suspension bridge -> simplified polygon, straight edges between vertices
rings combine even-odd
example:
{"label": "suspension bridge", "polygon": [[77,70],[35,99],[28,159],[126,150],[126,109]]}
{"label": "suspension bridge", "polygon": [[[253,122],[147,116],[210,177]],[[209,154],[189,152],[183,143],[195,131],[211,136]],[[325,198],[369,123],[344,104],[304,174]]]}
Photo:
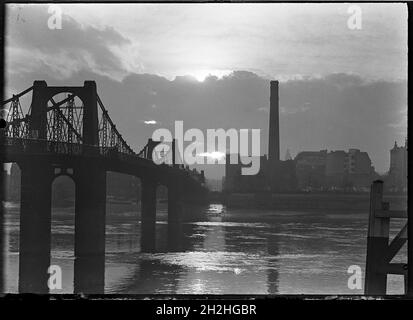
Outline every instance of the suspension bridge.
{"label": "suspension bridge", "polygon": [[[45,81],[34,81],[33,86],[13,96],[4,102],[2,107],[6,114],[5,128],[0,129],[1,144],[0,163],[16,162],[21,170],[20,244],[19,255],[19,293],[48,293],[48,269],[50,265],[51,237],[51,203],[52,183],[57,176],[66,175],[72,178],[75,184],[75,244],[74,291],[85,293],[104,293],[105,245],[106,183],[106,172],[111,171],[132,175],[141,179],[141,205],[142,251],[155,251],[156,197],[156,189],[159,184],[168,187],[168,235],[173,242],[182,219],[182,205],[185,200],[202,201],[206,193],[204,174],[175,163],[175,153],[171,164],[156,164],[152,158],[153,150],[159,142],[149,139],[147,144],[136,154],[119,132],[98,94],[95,81],[85,81],[83,87],[63,86],[48,86]],[[22,98],[32,93],[30,106],[23,106]]]}

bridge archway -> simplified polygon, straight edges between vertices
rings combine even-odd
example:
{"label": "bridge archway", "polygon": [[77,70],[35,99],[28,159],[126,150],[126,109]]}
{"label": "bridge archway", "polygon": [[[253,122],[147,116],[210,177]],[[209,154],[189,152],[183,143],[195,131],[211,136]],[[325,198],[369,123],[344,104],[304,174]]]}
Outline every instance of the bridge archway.
{"label": "bridge archway", "polygon": [[[105,234],[106,232],[105,243],[106,253],[115,259],[118,252],[122,252],[130,250],[133,251],[138,250],[139,238],[139,226],[137,222],[139,218],[138,216],[141,184],[140,179],[131,175],[108,171],[106,174],[107,185],[106,192],[106,198],[107,202],[106,209],[106,225]],[[113,261],[107,259],[106,264],[110,265]]]}
{"label": "bridge archway", "polygon": [[162,252],[167,251],[168,242],[167,237],[167,231],[168,209],[168,186],[161,184],[157,184],[156,189],[156,211],[155,234],[156,252]]}
{"label": "bridge archway", "polygon": [[50,288],[50,293],[73,293],[74,271],[74,264],[75,256],[74,252],[75,244],[75,195],[76,185],[72,175],[66,171],[60,169],[56,169],[55,176],[51,184],[51,193],[52,191],[51,204],[51,265],[56,265],[60,267],[61,271],[62,288]]}

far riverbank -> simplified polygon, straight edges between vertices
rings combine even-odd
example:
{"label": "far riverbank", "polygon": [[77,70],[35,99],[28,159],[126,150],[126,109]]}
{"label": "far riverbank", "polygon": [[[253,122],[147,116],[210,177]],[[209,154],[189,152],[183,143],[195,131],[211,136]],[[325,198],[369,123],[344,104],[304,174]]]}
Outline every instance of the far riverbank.
{"label": "far riverbank", "polygon": [[[271,194],[267,193],[253,194],[246,194],[234,193],[220,196],[222,201],[228,208],[258,208],[284,210],[341,210],[364,211],[368,211],[370,202],[370,193],[289,193]],[[389,202],[392,209],[403,209],[407,207],[407,195],[391,194],[385,194],[383,200]]]}

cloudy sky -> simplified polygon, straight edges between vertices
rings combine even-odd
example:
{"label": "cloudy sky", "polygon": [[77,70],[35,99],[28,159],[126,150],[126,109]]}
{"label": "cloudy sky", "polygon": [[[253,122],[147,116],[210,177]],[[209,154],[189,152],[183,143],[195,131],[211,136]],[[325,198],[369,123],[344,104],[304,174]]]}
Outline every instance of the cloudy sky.
{"label": "cloudy sky", "polygon": [[160,127],[172,128],[174,120],[184,120],[184,128],[262,128],[261,148],[264,154],[267,148],[269,96],[269,79],[280,79],[280,104],[281,156],[289,149],[293,156],[304,150],[359,148],[369,153],[374,165],[379,172],[387,172],[389,164],[389,151],[395,140],[402,144],[407,133],[407,9],[404,4],[362,4],[362,27],[360,31],[348,28],[348,4],[185,4],[179,5],[159,4],[137,5],[114,4],[102,5],[59,5],[63,13],[62,30],[48,29],[48,5],[8,5],[6,32],[6,90],[8,94],[19,92],[30,86],[35,79],[44,79],[51,85],[83,85],[83,80],[96,80],[98,92],[115,123],[133,148],[139,149],[152,134],[153,130]]}

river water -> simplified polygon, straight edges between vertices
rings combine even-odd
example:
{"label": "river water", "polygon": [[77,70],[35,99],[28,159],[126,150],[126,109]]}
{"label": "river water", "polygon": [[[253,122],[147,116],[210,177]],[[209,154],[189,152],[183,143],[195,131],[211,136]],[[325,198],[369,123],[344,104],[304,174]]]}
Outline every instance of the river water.
{"label": "river water", "polygon": [[[166,208],[160,203],[157,213],[157,247],[155,253],[140,253],[140,213],[134,205],[119,206],[107,204],[105,293],[122,294],[154,294],[158,293],[173,294],[363,294],[363,289],[349,289],[348,282],[350,275],[347,271],[351,265],[360,266],[364,276],[367,224],[367,212],[305,212],[229,209],[219,203],[200,208],[193,208],[186,216],[183,228],[183,243],[180,251],[172,250],[167,240]],[[73,293],[74,238],[74,208],[54,209],[52,216],[52,263],[61,266],[63,285],[61,290],[56,289],[51,293]],[[6,218],[6,292],[17,292],[18,282],[19,205],[6,202],[7,211]],[[403,276],[388,276],[388,291],[397,295],[404,292]],[[400,221],[391,227],[393,235],[402,226]],[[406,261],[406,252],[403,251],[397,262]]]}

